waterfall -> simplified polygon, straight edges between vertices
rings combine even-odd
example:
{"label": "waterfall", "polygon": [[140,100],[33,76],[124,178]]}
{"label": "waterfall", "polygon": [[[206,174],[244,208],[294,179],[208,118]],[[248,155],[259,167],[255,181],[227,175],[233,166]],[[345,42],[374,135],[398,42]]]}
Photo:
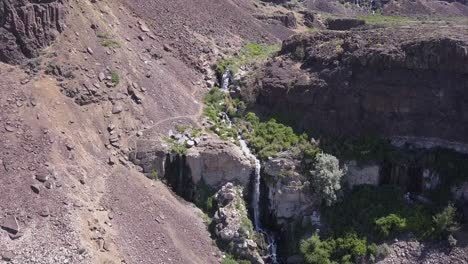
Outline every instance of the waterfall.
{"label": "waterfall", "polygon": [[222,78],[221,87],[223,91],[228,91],[229,83],[231,75],[230,70],[227,69],[223,74]]}
{"label": "waterfall", "polygon": [[261,233],[265,235],[267,239],[268,244],[269,256],[273,264],[277,264],[277,246],[274,235],[269,231],[263,228],[261,224],[260,217],[260,189],[261,165],[260,161],[256,156],[252,154],[245,141],[241,139],[239,139],[240,146],[242,150],[251,160],[255,161],[255,176],[253,192],[252,199],[252,203],[254,219],[254,227],[256,231]]}

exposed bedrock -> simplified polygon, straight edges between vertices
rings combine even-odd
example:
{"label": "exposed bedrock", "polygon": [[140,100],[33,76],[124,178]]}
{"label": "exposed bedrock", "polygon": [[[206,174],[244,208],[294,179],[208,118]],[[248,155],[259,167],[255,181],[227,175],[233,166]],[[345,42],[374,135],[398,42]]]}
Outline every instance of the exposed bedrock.
{"label": "exposed bedrock", "polygon": [[313,198],[309,188],[310,183],[307,178],[300,174],[300,165],[298,161],[286,156],[273,158],[266,162],[264,166],[264,177],[266,177],[265,184],[268,190],[269,212],[275,220],[275,225],[280,226],[285,224],[290,221],[305,216],[313,215],[314,207],[318,205],[316,201]]}
{"label": "exposed bedrock", "polygon": [[251,162],[238,147],[233,144],[216,139],[210,138],[200,143],[197,147],[189,149],[186,155],[168,154],[171,152],[169,148],[160,144],[153,145],[142,142],[139,144],[136,151],[130,154],[130,159],[137,165],[141,166],[145,174],[150,174],[156,172],[160,176],[165,175],[172,166],[179,167],[173,169],[172,175],[179,175],[179,168],[183,168],[183,173],[185,178],[189,178],[190,182],[195,185],[202,182],[211,187],[217,189],[229,182],[244,186],[248,186],[254,168]]}
{"label": "exposed bedrock", "polygon": [[452,31],[433,28],[420,28],[419,30],[409,29],[393,29],[347,32],[319,32],[294,36],[284,42],[280,55],[268,63],[257,75],[252,100],[281,117],[286,117],[302,128],[337,136],[357,136],[373,133],[391,137],[398,136],[409,136],[415,138],[432,138],[455,142],[468,143],[468,78],[468,30],[461,28]]}
{"label": "exposed bedrock", "polygon": [[41,49],[47,46],[56,38],[58,34],[64,30],[65,9],[64,4],[64,0],[0,0],[0,61],[10,63],[18,64],[24,62],[25,59],[37,57]]}

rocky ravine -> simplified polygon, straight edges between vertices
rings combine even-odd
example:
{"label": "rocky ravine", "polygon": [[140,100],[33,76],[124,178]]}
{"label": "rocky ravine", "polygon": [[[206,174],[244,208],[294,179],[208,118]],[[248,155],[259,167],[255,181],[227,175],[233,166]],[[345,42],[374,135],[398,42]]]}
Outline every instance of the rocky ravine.
{"label": "rocky ravine", "polygon": [[467,144],[468,140],[464,131],[468,131],[468,120],[466,115],[468,102],[468,48],[467,29],[463,27],[454,28],[448,32],[447,28],[422,28],[416,32],[412,29],[401,28],[347,32],[321,32],[297,35],[284,42],[280,55],[267,64],[256,78],[253,100],[260,105],[272,110],[281,117],[288,117],[289,121],[296,121],[299,127],[338,136],[356,136],[371,133],[376,133],[391,137],[396,136],[410,136],[418,138],[435,138]]}

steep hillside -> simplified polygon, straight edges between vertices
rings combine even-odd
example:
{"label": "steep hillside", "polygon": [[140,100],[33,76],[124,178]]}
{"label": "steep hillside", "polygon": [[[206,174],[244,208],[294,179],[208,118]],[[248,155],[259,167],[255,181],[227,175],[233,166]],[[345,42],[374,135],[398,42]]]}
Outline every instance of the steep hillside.
{"label": "steep hillside", "polygon": [[145,135],[159,141],[160,135],[179,122],[196,122],[202,109],[201,94],[216,81],[209,66],[223,54],[231,52],[245,41],[275,41],[291,33],[283,26],[272,28],[253,18],[254,7],[250,2],[195,3],[190,0],[189,5],[167,1],[146,5],[146,1],[16,1],[2,0],[0,4],[0,60],[22,66],[1,65],[0,96],[1,115],[0,152],[0,192],[2,196],[0,207],[0,257],[13,263],[163,263],[218,263],[221,255],[213,245],[199,210],[181,200],[160,183],[155,183],[145,177],[128,160],[128,154],[140,136]]}

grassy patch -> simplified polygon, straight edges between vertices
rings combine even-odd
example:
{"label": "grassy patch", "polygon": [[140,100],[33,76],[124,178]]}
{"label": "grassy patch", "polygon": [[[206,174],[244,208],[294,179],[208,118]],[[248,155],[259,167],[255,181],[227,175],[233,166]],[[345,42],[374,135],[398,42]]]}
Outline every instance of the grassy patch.
{"label": "grassy patch", "polygon": [[111,71],[111,81],[114,86],[118,85],[120,82],[120,77],[118,73],[119,72],[113,71]]}
{"label": "grassy patch", "polygon": [[100,40],[101,38],[101,45],[104,47],[114,48],[112,47],[118,48],[120,47],[120,43],[115,40],[113,40],[110,34],[106,33],[100,33],[96,35]]}
{"label": "grassy patch", "polygon": [[377,14],[373,15],[359,16],[358,18],[363,20],[367,23],[365,24],[376,25],[406,25],[410,23],[414,23],[419,21],[418,20],[410,17],[398,16],[387,16],[379,14]]}
{"label": "grassy patch", "polygon": [[238,71],[239,67],[261,61],[266,59],[276,52],[280,50],[280,45],[268,45],[253,43],[246,43],[242,48],[237,55],[229,58],[223,59],[218,62],[216,66],[216,72],[221,75],[228,69],[235,73]]}

